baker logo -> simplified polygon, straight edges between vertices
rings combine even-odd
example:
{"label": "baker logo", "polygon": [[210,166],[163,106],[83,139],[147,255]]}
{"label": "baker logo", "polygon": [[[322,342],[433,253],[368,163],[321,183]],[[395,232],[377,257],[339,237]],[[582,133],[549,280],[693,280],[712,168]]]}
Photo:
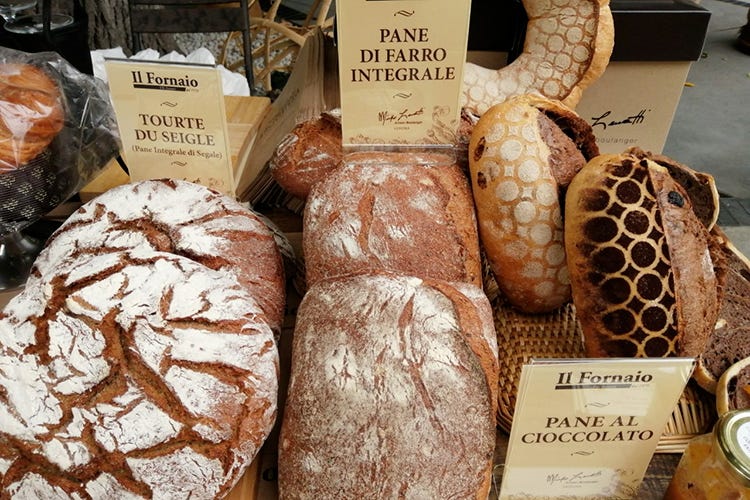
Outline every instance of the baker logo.
{"label": "baker logo", "polygon": [[197,80],[186,75],[181,77],[165,76],[159,75],[152,71],[148,71],[144,72],[140,70],[131,71],[133,88],[140,89],[144,89],[185,92],[193,89],[197,89],[199,84]]}
{"label": "baker logo", "polygon": [[575,377],[573,371],[562,372],[558,373],[558,378],[555,386],[555,390],[583,389],[596,389],[609,388],[626,389],[631,387],[636,384],[646,384],[653,381],[653,375],[647,373],[643,374],[639,369],[635,374],[612,374],[598,375],[590,371],[581,371]]}

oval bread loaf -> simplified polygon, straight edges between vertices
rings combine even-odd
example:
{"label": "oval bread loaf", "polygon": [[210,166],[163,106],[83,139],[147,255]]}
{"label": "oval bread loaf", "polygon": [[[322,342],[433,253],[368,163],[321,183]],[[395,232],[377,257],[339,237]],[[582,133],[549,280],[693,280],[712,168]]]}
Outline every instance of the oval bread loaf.
{"label": "oval bread loaf", "polygon": [[569,186],[566,201],[565,243],[575,307],[582,327],[587,356],[656,357],[675,355],[695,357],[702,352],[717,320],[719,304],[717,280],[709,249],[709,232],[694,213],[689,195],[671,176],[667,169],[647,158],[625,155],[601,155],[591,161],[578,173]]}
{"label": "oval bread loaf", "polygon": [[491,371],[496,370],[496,345],[493,341],[491,311],[486,298],[479,302],[447,283],[382,273],[373,273],[318,281],[307,291],[300,305],[294,335],[291,375],[279,444],[279,498],[487,498],[489,489],[495,439],[495,401]]}
{"label": "oval bread loaf", "polygon": [[559,103],[535,96],[522,96],[494,106],[481,117],[473,130],[469,147],[469,158],[472,188],[476,209],[481,243],[499,287],[510,303],[523,312],[540,313],[554,310],[570,300],[570,286],[564,248],[563,235],[562,193],[571,179],[587,160],[599,153],[590,126],[573,112]]}

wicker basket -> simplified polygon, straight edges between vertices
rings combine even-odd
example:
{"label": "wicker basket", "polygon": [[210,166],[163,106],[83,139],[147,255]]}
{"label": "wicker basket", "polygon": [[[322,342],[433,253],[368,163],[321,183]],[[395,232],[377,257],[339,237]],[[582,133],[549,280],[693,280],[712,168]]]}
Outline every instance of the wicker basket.
{"label": "wicker basket", "polygon": [[[581,358],[585,356],[583,347],[581,327],[577,319],[574,306],[570,303],[548,314],[528,315],[517,312],[506,303],[504,299],[495,289],[490,289],[498,339],[500,365],[498,423],[499,427],[510,433],[522,366],[532,358]],[[656,450],[657,453],[681,453],[691,438],[709,431],[715,420],[715,405],[713,397],[690,382],[685,389],[666,426]]]}

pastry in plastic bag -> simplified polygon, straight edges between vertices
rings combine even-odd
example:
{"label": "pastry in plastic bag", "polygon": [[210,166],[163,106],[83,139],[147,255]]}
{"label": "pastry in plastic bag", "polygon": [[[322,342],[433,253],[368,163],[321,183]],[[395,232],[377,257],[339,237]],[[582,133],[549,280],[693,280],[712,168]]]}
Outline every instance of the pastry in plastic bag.
{"label": "pastry in plastic bag", "polygon": [[28,64],[5,63],[0,65],[0,174],[15,169],[27,163],[40,154],[63,128],[64,118],[60,94],[57,84],[39,68]]}

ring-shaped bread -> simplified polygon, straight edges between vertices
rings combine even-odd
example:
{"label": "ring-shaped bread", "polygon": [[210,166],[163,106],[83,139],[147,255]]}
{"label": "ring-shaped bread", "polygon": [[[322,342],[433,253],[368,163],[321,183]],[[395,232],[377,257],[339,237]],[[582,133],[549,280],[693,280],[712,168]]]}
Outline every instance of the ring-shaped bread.
{"label": "ring-shaped bread", "polygon": [[609,61],[614,44],[614,24],[608,0],[522,0],[528,19],[523,53],[510,64],[500,69],[488,69],[473,63],[467,63],[464,68],[462,104],[467,111],[479,116],[493,105],[504,101],[510,97],[523,94],[540,94],[548,98],[561,101],[571,108],[575,108],[584,89],[601,76]]}

